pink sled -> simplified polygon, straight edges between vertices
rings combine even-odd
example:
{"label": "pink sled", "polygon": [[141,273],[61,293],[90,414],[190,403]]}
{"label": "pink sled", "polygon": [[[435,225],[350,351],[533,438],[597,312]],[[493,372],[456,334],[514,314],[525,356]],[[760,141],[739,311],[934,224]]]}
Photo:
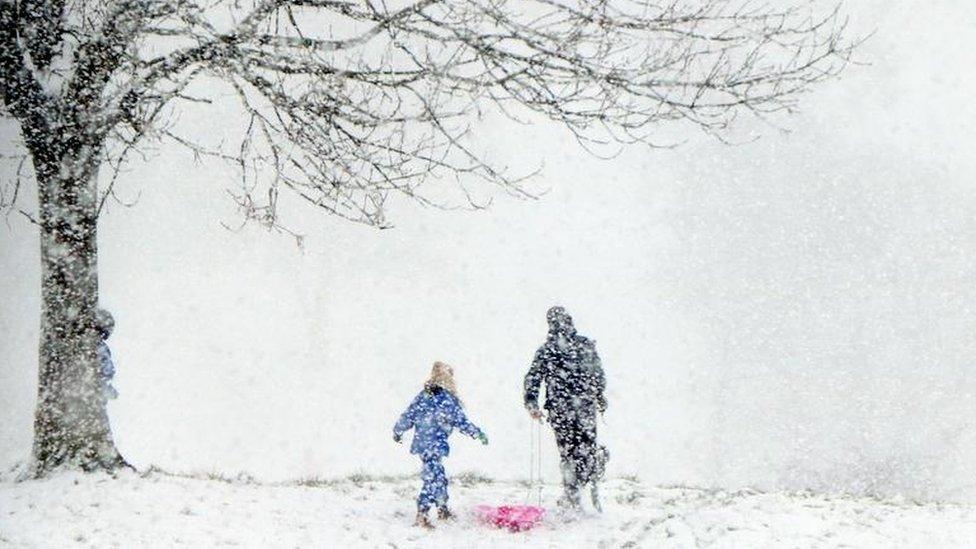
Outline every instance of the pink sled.
{"label": "pink sled", "polygon": [[537,506],[521,505],[504,505],[500,506],[478,505],[475,509],[475,513],[481,522],[500,528],[505,528],[512,532],[516,532],[528,530],[541,523],[545,513],[545,509]]}

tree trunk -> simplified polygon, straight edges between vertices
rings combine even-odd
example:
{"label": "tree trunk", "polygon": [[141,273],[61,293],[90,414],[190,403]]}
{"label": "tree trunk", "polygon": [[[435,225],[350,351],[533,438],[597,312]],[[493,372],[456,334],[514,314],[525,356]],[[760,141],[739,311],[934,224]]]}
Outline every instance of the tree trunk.
{"label": "tree trunk", "polygon": [[33,474],[38,477],[58,468],[79,468],[86,471],[115,469],[126,464],[115,446],[109,424],[99,368],[97,350],[100,336],[94,324],[94,316],[98,302],[97,251],[96,237],[98,205],[97,166],[85,166],[84,154],[65,154],[59,159],[48,162],[34,156],[38,185],[40,212],[40,245],[42,268],[42,299],[38,395],[34,427]]}

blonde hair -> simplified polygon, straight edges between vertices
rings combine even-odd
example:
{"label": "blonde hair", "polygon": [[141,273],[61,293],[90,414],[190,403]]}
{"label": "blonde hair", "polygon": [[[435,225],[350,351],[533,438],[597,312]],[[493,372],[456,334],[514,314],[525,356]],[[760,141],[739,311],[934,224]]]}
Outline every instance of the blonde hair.
{"label": "blonde hair", "polygon": [[439,387],[447,391],[460,400],[458,395],[454,378],[453,368],[449,365],[440,361],[436,361],[433,365],[431,371],[430,376],[425,383],[425,388]]}

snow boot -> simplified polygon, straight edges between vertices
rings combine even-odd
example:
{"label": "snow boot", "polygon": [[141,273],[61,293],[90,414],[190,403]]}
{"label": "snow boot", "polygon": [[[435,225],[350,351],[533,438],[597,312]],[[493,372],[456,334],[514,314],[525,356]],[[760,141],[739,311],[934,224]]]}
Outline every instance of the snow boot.
{"label": "snow boot", "polygon": [[563,510],[570,511],[577,511],[581,510],[581,503],[578,489],[571,489],[566,491],[566,493],[557,500],[557,507]]}
{"label": "snow boot", "polygon": [[569,523],[579,520],[583,515],[583,511],[578,496],[574,498],[564,495],[557,500],[557,509],[555,513],[555,517],[562,522]]}
{"label": "snow boot", "polygon": [[441,520],[453,520],[457,517],[446,507],[439,507],[438,510],[438,518]]}
{"label": "snow boot", "polygon": [[430,530],[434,529],[434,525],[430,521],[425,512],[418,512],[414,526]]}

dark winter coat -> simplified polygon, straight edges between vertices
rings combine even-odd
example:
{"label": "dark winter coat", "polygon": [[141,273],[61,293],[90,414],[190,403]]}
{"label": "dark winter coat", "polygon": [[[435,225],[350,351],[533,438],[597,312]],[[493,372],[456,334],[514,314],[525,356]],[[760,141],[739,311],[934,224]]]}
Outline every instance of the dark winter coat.
{"label": "dark winter coat", "polygon": [[409,429],[414,428],[414,436],[411,448],[411,453],[429,457],[443,457],[448,455],[450,450],[447,440],[454,428],[458,428],[461,432],[475,438],[481,437],[482,431],[467,419],[460,402],[454,395],[438,386],[434,386],[425,389],[419,393],[394,426],[394,434],[398,439]]}
{"label": "dark winter coat", "polygon": [[528,409],[537,409],[540,387],[544,382],[546,389],[546,399],[544,408],[551,413],[557,414],[572,411],[574,415],[595,413],[606,409],[605,391],[605,376],[594,342],[577,334],[570,324],[550,331],[548,339],[536,352],[531,366],[524,380],[524,403]]}
{"label": "dark winter coat", "polygon": [[101,378],[104,396],[108,399],[113,399],[117,397],[118,393],[111,383],[115,373],[115,369],[110,350],[106,343],[103,341],[98,345],[99,373]]}

